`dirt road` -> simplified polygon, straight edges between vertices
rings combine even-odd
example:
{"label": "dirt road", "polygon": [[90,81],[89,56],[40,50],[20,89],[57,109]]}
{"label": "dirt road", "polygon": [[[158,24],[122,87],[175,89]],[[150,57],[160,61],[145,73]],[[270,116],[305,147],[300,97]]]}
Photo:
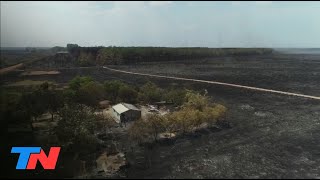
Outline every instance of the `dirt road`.
{"label": "dirt road", "polygon": [[4,68],[0,69],[0,73],[1,75],[5,74],[9,72],[11,72],[18,69],[23,67],[25,65],[22,63],[20,63],[18,64]]}
{"label": "dirt road", "polygon": [[273,93],[285,95],[301,97],[318,100],[320,100],[320,97],[308,95],[301,94],[288,92],[275,90],[262,88],[247,86],[234,84],[221,82],[215,81],[211,81],[195,79],[185,78],[168,76],[158,75],[149,74],[133,72],[120,70],[115,69],[104,66],[102,67],[105,69],[107,69],[112,71],[124,73],[128,74],[132,74],[145,76],[154,77],[171,79],[188,81],[199,82],[211,84],[216,84],[225,86],[229,86],[239,88],[248,89],[256,91],[259,91]]}

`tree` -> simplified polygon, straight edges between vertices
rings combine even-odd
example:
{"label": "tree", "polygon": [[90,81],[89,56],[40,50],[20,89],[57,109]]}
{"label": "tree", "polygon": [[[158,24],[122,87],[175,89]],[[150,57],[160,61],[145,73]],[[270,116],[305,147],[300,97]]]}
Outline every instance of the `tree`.
{"label": "tree", "polygon": [[193,91],[188,91],[186,94],[186,104],[185,102],[184,106],[191,107],[195,108],[201,111],[206,107],[209,105],[209,101],[207,96],[199,94],[200,93],[191,92]]}
{"label": "tree", "polygon": [[119,49],[120,48],[113,47],[109,47],[107,48],[103,48],[98,51],[97,55],[96,62],[98,65],[111,64],[122,64],[123,62],[123,57]]}
{"label": "tree", "polygon": [[64,51],[68,49],[65,48],[67,47],[55,46],[50,49],[50,50],[55,53],[60,51]]}
{"label": "tree", "polygon": [[167,102],[171,102],[175,104],[176,106],[180,106],[181,105],[185,102],[186,90],[183,90],[176,88],[174,89],[167,90],[166,94],[165,92],[165,97],[164,97]]}
{"label": "tree", "polygon": [[150,132],[156,142],[159,133],[164,132],[165,128],[165,118],[162,117],[162,116],[155,114],[149,114],[146,119],[147,124],[146,125],[149,130],[150,128]]}
{"label": "tree", "polygon": [[201,124],[206,123],[209,125],[213,125],[214,124],[220,119],[225,116],[226,111],[227,109],[223,106],[219,104],[215,104],[215,106],[210,105],[209,102],[208,97],[205,95],[201,95],[201,94],[190,91],[188,91],[186,95],[186,101],[182,106],[182,107],[179,111],[173,112],[170,116],[169,114],[169,119],[171,119],[171,123],[176,125],[177,130],[182,132],[183,133],[187,132],[191,130],[200,126]]}
{"label": "tree", "polygon": [[92,77],[88,76],[76,76],[76,77],[72,79],[69,83],[69,86],[71,90],[77,91],[84,85],[94,81]]}
{"label": "tree", "polygon": [[55,113],[60,109],[58,108],[62,108],[64,105],[63,99],[61,94],[58,92],[52,91],[48,91],[46,94],[47,107],[49,112],[51,115],[51,119],[53,122],[54,113]]}
{"label": "tree", "polygon": [[94,65],[94,60],[95,58],[93,54],[89,52],[87,52],[81,51],[79,57],[78,55],[78,59],[77,59],[80,66],[90,66]]}
{"label": "tree", "polygon": [[63,94],[67,100],[67,102],[74,102],[84,104],[90,106],[96,106],[101,99],[105,98],[105,93],[103,85],[102,85],[98,82],[94,81],[91,77],[87,76],[82,76],[84,77],[77,76],[69,82],[69,89],[65,90]]}
{"label": "tree", "polygon": [[77,95],[76,94],[77,92],[69,88],[64,90],[63,89],[62,95],[64,102],[65,103],[70,104],[74,103]]}
{"label": "tree", "polygon": [[104,89],[106,93],[107,98],[112,101],[115,102],[119,102],[123,101],[133,103],[135,103],[137,99],[138,93],[133,87],[122,82],[117,80],[111,80],[113,81],[108,81],[104,82]]}
{"label": "tree", "polygon": [[162,117],[163,121],[163,125],[166,133],[167,132],[170,133],[170,137],[172,132],[173,133],[177,131],[178,129],[177,123],[175,123],[176,121],[175,122],[175,118],[176,117],[172,116],[172,114],[167,114]]}
{"label": "tree", "polygon": [[181,110],[174,112],[170,115],[171,123],[175,124],[176,130],[178,132],[184,133],[192,131],[195,128],[199,126],[203,123],[203,115],[201,111],[192,107],[183,107]]}
{"label": "tree", "polygon": [[140,119],[136,121],[132,124],[128,130],[128,134],[130,138],[131,139],[139,144],[140,144],[150,137],[151,132],[152,134],[150,127],[147,122],[141,119]]}
{"label": "tree", "polygon": [[46,108],[43,104],[43,96],[41,91],[37,90],[30,93],[23,93],[20,102],[22,109],[26,110],[34,119],[36,121],[38,116],[42,115],[46,110]]}
{"label": "tree", "polygon": [[77,101],[80,103],[85,104],[89,106],[97,106],[99,101],[100,101],[104,98],[105,94],[103,87],[100,83],[94,82],[89,82],[87,83],[82,85],[79,89],[77,93]]}
{"label": "tree", "polygon": [[11,90],[6,90],[8,89],[1,88],[0,92],[1,102],[0,100],[1,107],[0,112],[1,110],[1,115],[0,115],[2,127],[4,127],[11,123],[14,124],[29,124],[32,131],[33,131],[33,129],[31,115],[22,105],[21,102],[22,93]]}
{"label": "tree", "polygon": [[148,103],[153,102],[160,101],[162,97],[162,89],[161,89],[155,84],[149,81],[140,88],[139,99],[143,101]]}
{"label": "tree", "polygon": [[107,98],[112,101],[115,102],[118,96],[118,91],[119,93],[120,86],[121,86],[124,84],[120,81],[116,80],[111,80],[113,81],[105,81],[104,84],[104,89],[107,95]]}
{"label": "tree", "polygon": [[54,112],[55,113],[57,112],[59,108],[63,107],[64,104],[62,95],[57,91],[56,92],[55,87],[47,82],[46,82],[42,84],[41,84],[39,88],[35,91],[38,101],[41,101],[38,103],[41,103],[45,110],[46,111],[48,111],[51,115],[51,120],[53,121]]}
{"label": "tree", "polygon": [[118,93],[118,97],[120,100],[120,101],[132,103],[136,103],[137,99],[138,93],[133,87],[126,85],[124,86],[120,86],[119,89]]}
{"label": "tree", "polygon": [[219,121],[221,121],[226,119],[227,108],[224,106],[220,104],[216,104],[214,107],[215,111],[216,109],[217,119]]}
{"label": "tree", "polygon": [[79,47],[78,44],[67,44],[66,49],[67,47],[68,52],[72,52],[74,49]]}
{"label": "tree", "polygon": [[56,129],[55,127],[55,132],[58,138],[59,142],[63,144],[68,150],[72,152],[85,153],[94,151],[97,147],[97,140],[94,134],[94,130],[96,129],[99,118],[94,114],[92,109],[83,105],[78,104],[71,106],[67,105],[61,109],[60,109],[58,113],[60,118],[58,122]]}

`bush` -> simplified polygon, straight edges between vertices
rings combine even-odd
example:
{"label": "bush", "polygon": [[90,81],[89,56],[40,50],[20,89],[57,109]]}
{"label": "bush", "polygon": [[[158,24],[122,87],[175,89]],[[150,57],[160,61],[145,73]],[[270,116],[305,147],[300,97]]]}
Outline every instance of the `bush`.
{"label": "bush", "polygon": [[167,102],[171,102],[175,105],[178,106],[182,105],[185,101],[185,97],[187,92],[186,90],[176,89],[169,89],[171,90],[167,90],[164,96],[164,97]]}
{"label": "bush", "polygon": [[164,91],[155,84],[149,81],[140,88],[139,96],[139,100],[140,100],[146,103],[156,102],[161,100],[163,92]]}
{"label": "bush", "polygon": [[135,121],[132,126],[128,129],[128,134],[131,140],[138,142],[139,144],[149,139],[152,132],[150,128],[150,127],[147,122],[141,119]]}
{"label": "bush", "polygon": [[77,94],[78,102],[86,105],[94,107],[98,105],[99,101],[103,100],[105,96],[105,93],[103,87],[100,83],[94,82],[88,82],[88,83],[81,86]]}
{"label": "bush", "polygon": [[138,93],[135,89],[135,88],[129,85],[117,80],[113,80],[111,81],[106,81],[103,86],[106,93],[106,97],[110,100],[115,103],[122,102],[136,103],[137,99]]}
{"label": "bush", "polygon": [[206,107],[209,105],[209,100],[207,96],[206,95],[202,95],[199,93],[194,92],[190,91],[187,91],[186,96],[186,103],[183,105],[186,107],[191,107],[197,109],[201,111]]}
{"label": "bush", "polygon": [[78,76],[74,78],[69,82],[69,88],[72,90],[77,91],[83,86],[86,84],[88,84],[90,82],[94,82],[93,78],[88,76]]}
{"label": "bush", "polygon": [[97,144],[97,140],[94,135],[94,131],[97,127],[99,119],[98,115],[93,114],[93,109],[90,108],[83,105],[77,104],[79,105],[68,106],[68,105],[61,109],[59,112],[60,119],[59,120],[56,129],[55,127],[55,132],[58,138],[59,142],[63,144],[66,148],[73,152],[77,152],[82,153],[90,152],[96,149]]}
{"label": "bush", "polygon": [[67,101],[68,102],[78,103],[83,104],[94,107],[97,106],[99,101],[104,99],[105,98],[105,94],[104,87],[99,83],[95,81],[90,77],[86,76],[83,77],[77,76],[69,82],[69,89],[65,90],[63,94]]}
{"label": "bush", "polygon": [[220,120],[224,119],[227,110],[223,105],[217,104],[212,105],[210,104],[207,96],[196,93],[191,91],[187,91],[185,100],[187,100],[183,104],[181,109],[170,114],[163,116],[154,114],[148,115],[145,121],[141,120],[137,121],[133,125],[129,130],[129,134],[132,139],[137,141],[140,143],[152,137],[156,141],[159,134],[165,132],[182,134],[192,132],[201,125],[205,123],[209,126],[213,126]]}

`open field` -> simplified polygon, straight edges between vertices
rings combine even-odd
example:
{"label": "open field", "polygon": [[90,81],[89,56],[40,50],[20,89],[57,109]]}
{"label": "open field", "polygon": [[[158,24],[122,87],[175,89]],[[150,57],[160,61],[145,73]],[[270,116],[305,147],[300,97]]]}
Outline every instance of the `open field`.
{"label": "open field", "polygon": [[[233,125],[232,129],[206,135],[196,138],[187,138],[182,140],[174,146],[159,146],[147,151],[151,158],[151,163],[148,168],[142,167],[138,164],[132,166],[129,170],[129,177],[192,178],[272,178],[319,178],[320,150],[320,135],[319,131],[320,125],[320,101],[251,91],[198,83],[192,83],[192,87],[206,88],[213,99],[226,105],[229,109],[229,115],[228,119]],[[231,59],[227,62],[210,61],[205,64],[149,64],[134,66],[124,66],[115,68],[139,72],[184,77],[227,82],[301,93],[320,96],[320,63],[320,58],[312,55],[310,59],[303,55],[304,60],[299,60],[300,56],[292,56],[292,60],[286,59],[265,59],[253,61],[247,60],[239,61]],[[167,84],[173,81],[157,80]],[[137,154],[133,154],[131,158],[136,159]]]}
{"label": "open field", "polygon": [[44,83],[45,82],[51,83],[53,84],[55,83],[48,81],[50,82],[46,81],[42,81],[28,80],[21,80],[23,81],[18,81],[11,84],[6,85],[9,87],[22,86],[31,86],[40,85]]}
{"label": "open field", "polygon": [[[260,92],[197,82],[188,82],[170,79],[161,79],[153,77],[146,77],[114,72],[102,68],[92,67],[88,68],[54,69],[62,73],[53,76],[48,75],[31,76],[27,79],[38,81],[49,80],[64,84],[77,75],[89,75],[100,81],[116,79],[125,81],[132,84],[140,85],[150,80],[163,87],[172,86],[184,87],[192,89],[206,89],[213,100],[229,108],[227,119],[233,124],[231,129],[215,132],[208,132],[201,134],[197,137],[188,137],[181,139],[170,145],[158,144],[151,149],[137,150],[127,154],[131,166],[127,170],[127,176],[132,179],[141,177],[148,178],[320,178],[320,101],[304,98]],[[175,62],[147,63],[132,65],[112,66],[112,68],[136,72],[155,74],[216,81],[298,93],[316,96],[320,96],[320,55],[285,54],[272,56],[224,57],[212,59],[202,59],[197,62],[183,61]],[[21,80],[20,76],[10,76],[2,82],[6,84]]]}
{"label": "open field", "polygon": [[[174,146],[159,146],[152,149],[149,153],[151,157],[151,164],[148,168],[142,167],[137,164],[132,166],[128,173],[130,177],[194,178],[306,178],[320,178],[320,162],[320,135],[319,131],[320,125],[320,101],[251,91],[192,82],[194,88],[206,88],[213,99],[224,104],[229,108],[228,119],[233,125],[232,129],[200,136],[200,138],[187,138],[182,140]],[[228,62],[211,61],[204,64],[147,64],[134,67],[124,66],[116,69],[128,70],[136,72],[149,73],[219,81],[288,91],[320,96],[320,56],[308,58],[303,56],[304,60],[299,60],[300,56],[292,56],[292,60],[286,59],[265,59],[252,61],[248,60],[239,61],[232,59]],[[163,83],[167,80],[158,80]],[[134,154],[133,159],[138,155]]]}
{"label": "open field", "polygon": [[57,71],[28,71],[30,72],[25,72],[20,75],[26,76],[41,75],[53,75],[61,73]]}

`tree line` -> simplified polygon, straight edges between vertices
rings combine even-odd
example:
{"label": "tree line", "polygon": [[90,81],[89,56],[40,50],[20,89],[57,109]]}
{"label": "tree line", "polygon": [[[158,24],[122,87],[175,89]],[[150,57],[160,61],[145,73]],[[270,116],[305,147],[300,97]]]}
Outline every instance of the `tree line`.
{"label": "tree line", "polygon": [[79,61],[79,64],[85,66],[95,65],[118,64],[133,64],[141,62],[171,61],[180,60],[192,60],[196,61],[197,59],[214,57],[225,56],[257,55],[262,54],[269,54],[273,52],[273,50],[269,48],[216,48],[194,47],[119,47],[113,46],[105,47],[101,46],[95,47],[81,47],[76,44],[68,44],[67,47],[68,52]]}

